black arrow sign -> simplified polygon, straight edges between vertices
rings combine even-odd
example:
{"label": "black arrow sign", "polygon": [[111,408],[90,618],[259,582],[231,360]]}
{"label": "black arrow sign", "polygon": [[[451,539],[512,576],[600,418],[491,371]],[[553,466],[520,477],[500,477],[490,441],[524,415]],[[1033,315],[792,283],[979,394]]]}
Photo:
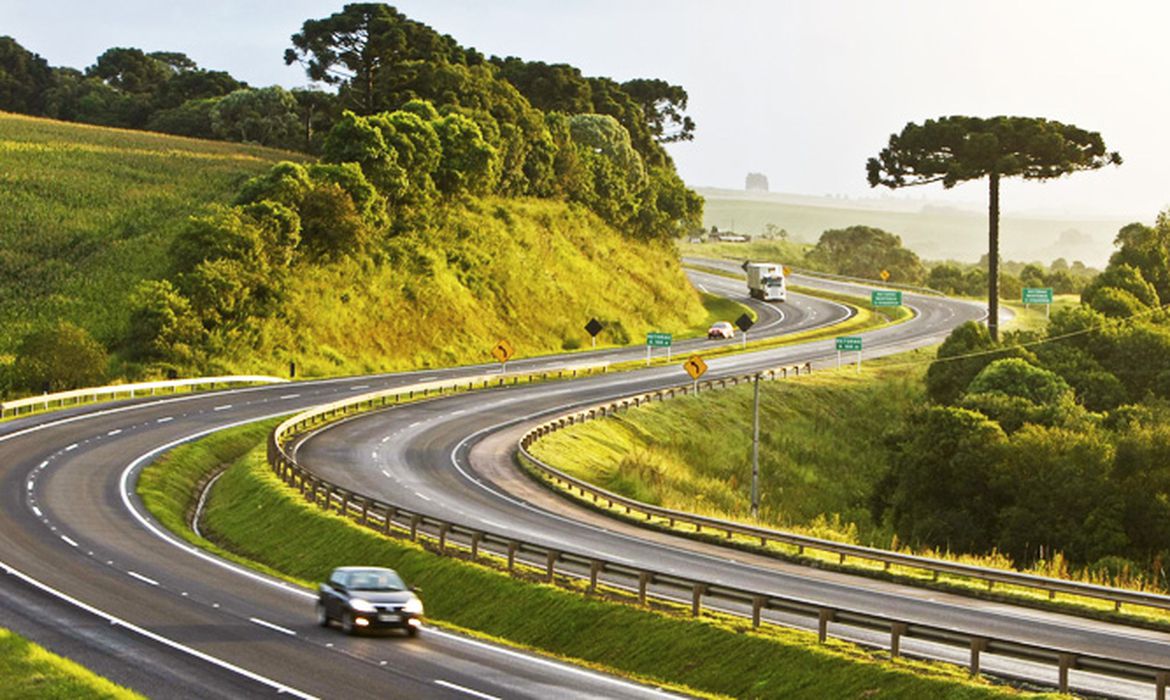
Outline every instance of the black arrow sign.
{"label": "black arrow sign", "polygon": [[754,325],[754,321],[745,313],[740,316],[736,321],[736,325],[745,333]]}
{"label": "black arrow sign", "polygon": [[593,337],[596,337],[605,326],[595,318],[592,318],[584,327],[587,332]]}

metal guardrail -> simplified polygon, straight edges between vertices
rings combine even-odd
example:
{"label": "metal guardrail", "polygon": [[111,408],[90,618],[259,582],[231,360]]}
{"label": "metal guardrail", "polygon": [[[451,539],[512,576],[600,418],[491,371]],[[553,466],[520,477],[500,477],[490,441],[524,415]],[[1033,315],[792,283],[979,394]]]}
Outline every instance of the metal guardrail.
{"label": "metal guardrail", "polygon": [[[624,507],[627,514],[641,514],[648,521],[658,517],[671,527],[684,523],[694,526],[697,534],[706,529],[724,534],[728,539],[736,535],[759,539],[761,547],[772,541],[796,547],[799,555],[807,549],[838,555],[838,563],[843,565],[848,557],[880,563],[887,572],[894,565],[926,572],[937,582],[940,574],[960,576],[984,582],[990,592],[996,583],[1044,591],[1053,600],[1057,594],[1067,594],[1113,602],[1115,610],[1120,610],[1123,603],[1170,611],[1170,596],[1052,578],[901,553],[807,536],[658,507],[619,495],[567,474],[533,456],[529,449],[539,438],[566,427],[614,414],[619,411],[686,394],[688,387],[681,386],[626,397],[561,415],[545,422],[525,434],[519,442],[519,454],[537,473],[571,492],[577,491],[581,498],[590,497],[594,503],[604,500],[609,507]],[[749,374],[709,382],[709,389],[753,381],[755,374]]]}
{"label": "metal guardrail", "polygon": [[98,401],[100,397],[112,399],[124,393],[128,399],[141,395],[153,395],[160,391],[176,392],[183,388],[193,388],[201,386],[213,387],[218,384],[254,384],[279,383],[289,381],[281,378],[259,375],[234,375],[214,377],[182,379],[87,388],[23,398],[0,403],[0,418],[18,415],[24,412],[30,413],[39,409],[46,410],[54,404],[60,407]]}
{"label": "metal guardrail", "polygon": [[[458,390],[500,386],[500,374],[428,383],[360,396],[311,409],[282,422],[268,437],[267,462],[279,478],[315,506],[341,514],[385,535],[428,541],[441,556],[459,552],[472,558],[493,557],[506,562],[507,571],[514,572],[519,564],[542,572],[546,581],[555,582],[558,576],[588,581],[588,593],[594,593],[600,584],[631,593],[642,606],[651,598],[672,603],[689,603],[692,616],[697,617],[715,601],[722,611],[750,617],[754,628],[766,622],[780,624],[779,615],[793,615],[815,620],[818,640],[823,643],[840,626],[888,634],[890,659],[901,657],[903,640],[912,639],[968,649],[970,673],[979,675],[983,653],[1055,666],[1060,690],[1068,691],[1070,670],[1077,669],[1117,678],[1154,684],[1156,700],[1166,700],[1166,689],[1170,682],[1170,661],[1166,668],[1061,649],[1017,642],[875,614],[790,596],[723,585],[554,548],[460,524],[351,491],[319,477],[298,463],[288,447],[295,437],[309,430],[360,411],[395,404],[407,399]],[[680,395],[730,381],[722,378],[672,390]],[[785,368],[773,371],[772,377],[789,374]]]}

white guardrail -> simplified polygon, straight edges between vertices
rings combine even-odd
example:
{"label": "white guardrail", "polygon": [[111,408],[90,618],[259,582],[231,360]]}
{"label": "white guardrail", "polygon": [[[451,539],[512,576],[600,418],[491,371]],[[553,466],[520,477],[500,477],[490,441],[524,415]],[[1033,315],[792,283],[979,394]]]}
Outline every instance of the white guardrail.
{"label": "white guardrail", "polygon": [[123,394],[127,398],[166,392],[175,393],[182,389],[193,389],[199,387],[213,388],[217,385],[282,383],[289,380],[270,376],[256,375],[234,375],[226,376],[180,379],[86,388],[29,397],[0,403],[0,419],[38,410],[47,410],[52,406],[62,407],[101,400],[112,400]]}
{"label": "white guardrail", "polygon": [[[1068,691],[1070,670],[1081,670],[1108,677],[1152,684],[1155,700],[1165,700],[1170,677],[1170,663],[1154,665],[1002,639],[951,628],[936,627],[908,620],[758,590],[742,589],[662,571],[637,563],[611,561],[584,554],[558,550],[510,536],[458,523],[355,492],[318,477],[296,460],[297,439],[325,425],[360,412],[391,406],[406,400],[519,383],[521,377],[531,381],[556,377],[554,372],[511,375],[489,375],[426,383],[363,395],[317,407],[285,420],[269,435],[267,456],[270,467],[285,484],[299,492],[306,501],[327,511],[334,511],[376,532],[427,543],[430,550],[441,555],[469,556],[473,561],[487,556],[505,563],[509,574],[521,563],[540,571],[550,584],[559,576],[588,581],[591,593],[602,583],[635,594],[638,604],[646,605],[650,597],[669,603],[689,602],[692,616],[698,616],[715,601],[725,611],[749,617],[754,628],[764,623],[792,626],[778,616],[794,615],[815,620],[818,641],[824,642],[837,625],[887,634],[891,659],[900,657],[902,639],[915,639],[965,650],[969,655],[967,666],[973,675],[980,675],[982,654],[991,654],[1056,668],[1056,687]],[[644,396],[682,395],[755,378],[748,376],[709,380],[619,400],[598,408],[576,411],[552,422],[578,422],[579,417],[643,403]],[[761,372],[773,379],[810,372],[809,364]],[[584,482],[581,487],[605,494]],[[536,438],[529,432],[524,441]],[[847,636],[845,628],[836,633]]]}

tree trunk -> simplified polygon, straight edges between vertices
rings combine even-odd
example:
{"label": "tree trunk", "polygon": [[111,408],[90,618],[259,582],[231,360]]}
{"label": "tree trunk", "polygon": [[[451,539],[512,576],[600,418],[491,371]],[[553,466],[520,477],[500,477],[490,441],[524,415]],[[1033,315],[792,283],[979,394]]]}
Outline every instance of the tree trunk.
{"label": "tree trunk", "polygon": [[998,341],[998,271],[999,265],[998,254],[999,224],[999,178],[998,173],[992,172],[989,177],[989,248],[988,265],[989,285],[988,328],[990,336],[993,341]]}

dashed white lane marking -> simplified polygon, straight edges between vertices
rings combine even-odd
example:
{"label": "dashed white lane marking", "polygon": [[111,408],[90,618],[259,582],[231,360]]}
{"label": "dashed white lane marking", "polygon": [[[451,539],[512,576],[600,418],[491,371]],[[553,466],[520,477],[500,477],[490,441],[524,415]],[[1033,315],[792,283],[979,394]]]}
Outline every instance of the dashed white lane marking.
{"label": "dashed white lane marking", "polygon": [[119,434],[122,433],[122,429],[115,429],[110,431],[105,435],[110,436],[114,436]]}
{"label": "dashed white lane marking", "polygon": [[299,394],[289,394],[280,396],[280,400],[288,400],[298,398],[302,395]]}
{"label": "dashed white lane marking", "polygon": [[432,500],[431,498],[421,493],[416,491],[415,495],[424,500],[428,501],[428,502]]}
{"label": "dashed white lane marking", "polygon": [[496,696],[478,691],[453,683],[438,679],[433,682],[443,687],[485,700],[501,700]]}
{"label": "dashed white lane marking", "polygon": [[459,415],[465,412],[465,409],[458,409],[453,411],[449,414],[452,416]]}
{"label": "dashed white lane marking", "polygon": [[389,478],[393,478],[393,477],[387,470],[383,469],[384,470],[381,470],[384,475]]}
{"label": "dashed white lane marking", "polygon": [[381,442],[384,443],[388,442],[391,436],[386,436],[382,438]]}
{"label": "dashed white lane marking", "polygon": [[34,482],[30,479],[27,483],[27,491],[31,492],[34,488]]}
{"label": "dashed white lane marking", "polygon": [[217,406],[213,408],[213,411],[219,411],[231,409],[234,406],[231,404],[227,404],[225,405]]}
{"label": "dashed white lane marking", "polygon": [[65,542],[71,546],[76,548],[79,547],[78,543],[65,535],[61,535],[60,538]]}
{"label": "dashed white lane marking", "polygon": [[49,462],[50,461],[46,460],[39,464],[38,467],[39,469],[43,469],[47,467],[49,464]]}
{"label": "dashed white lane marking", "polygon": [[133,571],[127,571],[128,575],[146,583],[153,586],[158,586],[159,584],[157,581]]}
{"label": "dashed white lane marking", "polygon": [[373,451],[371,454],[372,458],[376,460],[378,458],[378,454],[377,451]]}
{"label": "dashed white lane marking", "polygon": [[169,422],[173,420],[173,417],[167,416],[169,417],[164,417],[157,419],[156,423],[164,423]]}
{"label": "dashed white lane marking", "polygon": [[369,388],[369,385],[358,385],[350,388],[351,391],[355,391]]}
{"label": "dashed white lane marking", "polygon": [[296,632],[290,629],[282,627],[258,618],[253,617],[248,620],[253,623],[282,633],[291,636],[297,636]]}
{"label": "dashed white lane marking", "polygon": [[78,443],[74,443],[66,447],[64,451],[68,452],[74,450],[79,446]]}
{"label": "dashed white lane marking", "polygon": [[43,517],[43,513],[42,512],[37,506],[33,506],[32,509],[35,515],[39,518]]}
{"label": "dashed white lane marking", "polygon": [[415,427],[421,424],[422,421],[417,421],[412,423],[407,427],[411,428]]}

